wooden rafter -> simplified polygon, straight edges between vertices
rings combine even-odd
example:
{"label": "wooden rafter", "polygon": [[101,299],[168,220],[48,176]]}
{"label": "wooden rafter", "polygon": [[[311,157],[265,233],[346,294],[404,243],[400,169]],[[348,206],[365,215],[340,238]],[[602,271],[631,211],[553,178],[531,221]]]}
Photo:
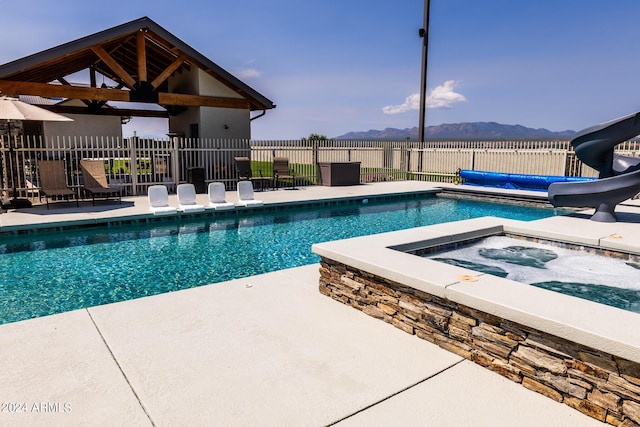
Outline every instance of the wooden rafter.
{"label": "wooden rafter", "polygon": [[147,60],[145,42],[145,34],[141,29],[137,34],[136,47],[137,45],[138,81],[140,82],[144,82],[148,81],[147,74]]}
{"label": "wooden rafter", "polygon": [[[90,86],[95,88],[97,85],[96,69],[94,65],[91,65],[89,69],[90,75]],[[91,101],[83,99],[82,101],[83,101],[85,105],[89,106],[93,105],[98,106],[97,102],[95,101]]]}
{"label": "wooden rafter", "polygon": [[157,36],[152,32],[151,31],[147,31],[146,35],[148,39],[163,49],[174,54],[175,55],[181,55],[182,53],[177,47],[169,45],[168,43],[161,38]]}
{"label": "wooden rafter", "polygon": [[95,66],[90,66],[89,71],[90,69],[90,86],[93,87],[97,87],[96,71]]}
{"label": "wooden rafter", "polygon": [[[8,80],[0,80],[0,92],[4,94],[20,94],[37,95],[47,97],[58,97],[98,101],[111,101],[130,102],[130,91],[126,90],[84,87],[27,82],[20,82]],[[234,98],[181,94],[161,92],[158,95],[158,104],[167,106],[171,105],[178,106],[201,106],[227,108],[249,109],[250,105],[248,100],[241,98]]]}
{"label": "wooden rafter", "polygon": [[185,56],[180,56],[171,64],[156,77],[151,84],[154,89],[164,82],[169,76],[181,66],[185,60]]}
{"label": "wooden rafter", "polygon": [[92,101],[121,101],[125,102],[129,101],[129,95],[128,91],[110,89],[72,86],[73,85],[60,85],[30,82],[23,82],[8,80],[0,80],[0,92],[4,94],[17,94],[34,95],[46,97],[58,97],[87,100]]}
{"label": "wooden rafter", "polygon": [[126,71],[105,49],[100,46],[94,46],[90,49],[118,76],[129,88],[133,88],[136,82],[134,78],[126,72]]}
{"label": "wooden rafter", "polygon": [[192,106],[202,106],[213,107],[230,108],[247,109],[250,107],[250,103],[246,99],[240,98],[229,98],[182,94],[170,93],[159,93],[159,105]]}
{"label": "wooden rafter", "polygon": [[[92,113],[105,116],[119,116],[124,117],[128,116],[158,118],[169,118],[169,113],[164,110],[150,110],[134,109],[112,108],[102,108],[97,112],[95,111]],[[52,106],[42,106],[40,107],[56,113],[63,114],[86,114],[86,108],[77,106],[59,105],[54,105]]]}

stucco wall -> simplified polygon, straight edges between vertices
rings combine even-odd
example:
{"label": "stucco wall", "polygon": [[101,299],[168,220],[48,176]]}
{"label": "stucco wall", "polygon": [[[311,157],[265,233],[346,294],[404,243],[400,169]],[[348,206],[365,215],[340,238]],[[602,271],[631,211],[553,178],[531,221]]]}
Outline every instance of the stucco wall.
{"label": "stucco wall", "polygon": [[200,107],[200,135],[204,138],[220,138],[249,139],[251,136],[249,110],[206,107]]}
{"label": "stucco wall", "polygon": [[[199,124],[199,138],[220,138],[249,139],[251,135],[250,110],[209,107],[190,107],[185,111],[175,116],[171,116],[169,120],[169,130],[190,138],[190,125],[195,123]],[[242,96],[200,69],[192,69],[191,71],[178,73],[169,80],[170,90],[183,93],[242,99]]]}
{"label": "stucco wall", "polygon": [[[100,115],[70,114],[64,114],[64,116],[71,118],[73,122],[44,122],[42,127],[43,135],[50,146],[52,137],[77,137],[93,137],[109,137],[122,138],[122,125],[120,116]],[[66,106],[85,107],[86,105],[83,101],[75,99],[70,99],[61,104]]]}
{"label": "stucco wall", "polygon": [[190,123],[200,123],[199,107],[191,107],[186,110],[175,116],[170,116],[169,121],[169,133],[176,133],[180,136],[191,137],[189,130]]}
{"label": "stucco wall", "polygon": [[242,99],[242,96],[208,74],[198,68],[198,89],[200,95],[209,96],[216,96]]}
{"label": "stucco wall", "polygon": [[45,122],[43,125],[43,135],[48,139],[53,136],[76,137],[78,136],[83,137],[87,136],[94,137],[98,136],[122,138],[122,126],[120,116],[104,116],[65,114],[65,116],[73,119],[73,122]]}
{"label": "stucco wall", "polygon": [[168,80],[169,92],[173,93],[196,94],[198,93],[198,82],[197,73],[194,67],[190,70],[184,70],[180,72],[175,72]]}

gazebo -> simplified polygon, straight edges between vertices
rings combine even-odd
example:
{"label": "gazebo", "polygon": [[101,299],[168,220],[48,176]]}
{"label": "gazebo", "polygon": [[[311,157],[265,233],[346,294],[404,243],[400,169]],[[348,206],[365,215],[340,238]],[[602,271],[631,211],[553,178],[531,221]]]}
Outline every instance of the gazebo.
{"label": "gazebo", "polygon": [[[169,119],[169,130],[172,134],[194,138],[224,138],[247,139],[251,137],[250,122],[275,107],[274,103],[179,39],[149,18],[143,17],[138,19],[31,55],[0,66],[0,92],[5,95],[28,95],[82,101],[78,103],[59,103],[42,107],[58,113],[74,116],[74,125],[82,126],[82,119],[75,116],[90,115],[97,116],[161,117]],[[134,103],[132,108],[103,108],[108,101]],[[72,82],[72,75],[88,70],[89,82]],[[145,104],[156,104],[155,108],[144,108]],[[105,83],[107,78],[111,86]]]}

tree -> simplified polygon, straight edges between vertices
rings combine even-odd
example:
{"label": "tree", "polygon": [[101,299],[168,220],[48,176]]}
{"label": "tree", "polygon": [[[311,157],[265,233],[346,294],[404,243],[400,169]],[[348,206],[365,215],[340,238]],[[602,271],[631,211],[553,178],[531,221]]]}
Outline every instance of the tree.
{"label": "tree", "polygon": [[311,133],[308,138],[303,137],[302,140],[303,141],[307,141],[320,140],[324,141],[329,140],[325,135],[320,135],[315,133]]}

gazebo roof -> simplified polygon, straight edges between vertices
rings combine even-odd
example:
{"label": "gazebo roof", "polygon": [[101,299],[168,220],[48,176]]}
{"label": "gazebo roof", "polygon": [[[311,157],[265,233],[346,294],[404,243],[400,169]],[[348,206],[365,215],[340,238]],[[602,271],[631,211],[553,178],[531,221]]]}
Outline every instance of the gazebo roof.
{"label": "gazebo roof", "polygon": [[[87,105],[86,111],[65,111],[77,113],[91,113],[108,101],[138,102],[158,104],[166,108],[169,114],[189,106],[203,106],[263,110],[275,108],[274,103],[232,75],[147,17],[138,19],[31,55],[0,66],[0,92],[7,95],[31,95],[83,99]],[[199,68],[237,93],[239,97],[223,97],[194,94],[170,93],[167,80],[172,74],[193,68]],[[70,75],[87,69],[90,73],[91,85],[75,85],[64,79]],[[97,87],[97,72],[117,83],[115,88]],[[127,110],[128,115],[149,116],[160,116],[161,111]],[[65,108],[61,106],[50,106],[51,110]]]}

